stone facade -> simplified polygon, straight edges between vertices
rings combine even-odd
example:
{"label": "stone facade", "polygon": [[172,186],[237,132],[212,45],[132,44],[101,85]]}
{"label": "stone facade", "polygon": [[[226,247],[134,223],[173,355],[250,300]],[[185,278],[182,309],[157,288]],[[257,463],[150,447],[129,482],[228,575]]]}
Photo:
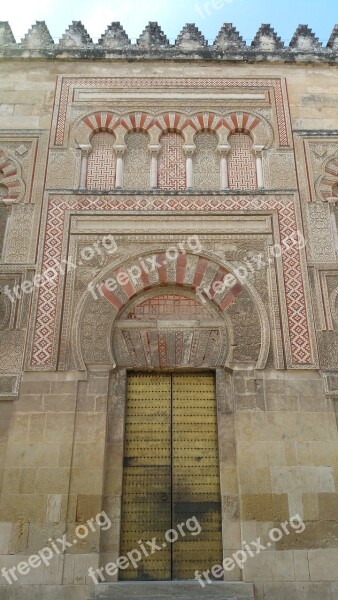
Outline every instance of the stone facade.
{"label": "stone facade", "polygon": [[259,600],[338,600],[338,448],[337,417],[338,381],[338,111],[337,96],[338,30],[337,25],[325,49],[306,26],[299,26],[288,48],[269,26],[262,26],[249,48],[231,25],[225,24],[211,46],[194,25],[186,25],[172,46],[158,25],[151,22],[133,46],[119,23],[112,23],[96,45],[80,23],[74,22],[56,45],[44,23],[37,22],[20,43],[16,43],[8,23],[0,23],[0,405],[0,572],[23,563],[57,538],[72,540],[79,527],[104,510],[112,521],[108,531],[98,530],[55,555],[50,565],[30,569],[11,584],[0,574],[0,600],[84,600],[115,597],[121,584],[95,587],[87,571],[119,558],[127,370],[211,370],[215,371],[224,557],[230,556],[251,540],[268,540],[269,531],[297,515],[305,522],[304,532],[293,531],[226,575],[221,597],[249,597]]}

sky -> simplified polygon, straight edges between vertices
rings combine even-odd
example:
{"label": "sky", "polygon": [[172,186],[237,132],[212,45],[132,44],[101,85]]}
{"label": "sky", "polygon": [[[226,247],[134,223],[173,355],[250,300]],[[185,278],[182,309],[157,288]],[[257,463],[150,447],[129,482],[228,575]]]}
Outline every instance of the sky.
{"label": "sky", "polygon": [[73,20],[81,20],[94,42],[101,36],[112,21],[120,21],[130,38],[134,41],[139,36],[149,21],[158,21],[167,37],[174,41],[186,22],[195,23],[207,39],[212,42],[224,22],[233,23],[244,39],[251,42],[262,23],[269,23],[287,44],[299,24],[307,24],[315,33],[318,38],[326,44],[334,26],[338,21],[338,0],[257,0],[157,0],[84,0],[12,0],[3,4],[0,10],[0,21],[9,21],[17,41],[21,39],[36,20],[45,20],[53,38],[58,40]]}

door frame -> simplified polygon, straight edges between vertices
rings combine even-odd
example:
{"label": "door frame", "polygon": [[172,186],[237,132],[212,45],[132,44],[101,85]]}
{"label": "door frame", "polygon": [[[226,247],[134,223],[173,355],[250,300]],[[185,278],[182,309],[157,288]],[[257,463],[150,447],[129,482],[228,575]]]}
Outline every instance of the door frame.
{"label": "door frame", "polygon": [[[223,558],[229,557],[229,551],[238,549],[227,546],[227,535],[234,522],[239,528],[239,520],[234,518],[239,499],[236,452],[234,402],[234,390],[232,370],[226,367],[210,368],[203,367],[191,369],[183,368],[150,369],[144,368],[121,368],[117,367],[112,374],[111,388],[108,400],[108,425],[107,438],[109,445],[116,448],[116,458],[114,471],[116,480],[114,488],[118,491],[114,498],[115,504],[113,524],[111,533],[117,541],[113,551],[109,553],[114,562],[120,555],[122,512],[123,466],[125,438],[125,426],[127,395],[127,377],[129,372],[143,372],[147,373],[158,372],[184,372],[195,373],[208,371],[215,373],[216,392],[217,426],[222,519]],[[241,573],[231,573],[231,581],[241,580]],[[118,574],[110,580],[118,582]]]}

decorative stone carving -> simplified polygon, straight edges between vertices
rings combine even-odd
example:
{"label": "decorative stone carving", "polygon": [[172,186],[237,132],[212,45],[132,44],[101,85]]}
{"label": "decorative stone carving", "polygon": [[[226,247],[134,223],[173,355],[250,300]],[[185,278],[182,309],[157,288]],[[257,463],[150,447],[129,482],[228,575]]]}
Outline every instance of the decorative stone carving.
{"label": "decorative stone carving", "polygon": [[130,40],[120,22],[112,22],[104,33],[99,40],[98,44],[104,48],[111,49],[123,49],[127,48],[130,44]]}
{"label": "decorative stone carving", "polygon": [[287,151],[276,151],[272,149],[266,153],[265,163],[269,172],[269,184],[266,183],[266,186],[274,189],[286,190],[297,189],[297,182],[295,166],[294,153]]}
{"label": "decorative stone carving", "polygon": [[320,261],[322,262],[331,261],[336,259],[336,255],[334,243],[331,226],[331,219],[329,207],[321,202],[312,202],[307,207],[309,223],[310,242],[310,246],[309,250],[312,260]]}
{"label": "decorative stone carving", "polygon": [[[214,42],[211,46],[193,23],[185,25],[174,45],[170,44],[160,26],[154,22],[149,23],[138,39],[136,44],[132,44],[123,28],[119,22],[112,22],[96,44],[92,43],[89,35],[80,22],[74,22],[62,37],[59,44],[54,43],[44,22],[37,22],[28,32],[21,44],[16,44],[8,22],[0,22],[0,53],[6,56],[43,57],[52,59],[64,54],[66,47],[68,57],[94,59],[99,57],[105,59],[120,58],[122,49],[127,60],[138,55],[152,60],[156,51],[156,58],[185,58],[188,53],[191,59],[201,58],[241,62],[262,62],[262,52],[266,62],[278,60],[283,63],[289,63],[295,55],[307,54],[307,60],[316,63],[327,61],[329,56],[330,62],[337,62],[337,31],[335,27],[325,49],[306,25],[300,25],[294,35],[289,46],[285,47],[270,25],[262,25],[256,36],[252,45],[247,45],[232,24],[225,23],[216,37]],[[196,5],[196,10],[201,14],[203,7]],[[205,8],[207,13],[211,8]]]}
{"label": "decorative stone carving", "polygon": [[124,157],[124,167],[123,188],[127,190],[137,190],[135,189],[145,190],[150,189],[150,168],[151,158],[148,146],[149,140],[147,134],[134,132],[126,137],[127,148]]}
{"label": "decorative stone carving", "polygon": [[[230,349],[226,324],[212,305],[203,306],[190,292],[171,288],[164,290],[144,293],[131,302],[121,313],[116,323],[112,338],[117,365],[129,367],[135,365],[146,367],[194,367],[223,365],[227,360]],[[199,355],[196,351],[201,346]],[[159,356],[157,350],[158,346],[160,349]],[[205,343],[201,345],[202,337]],[[153,340],[155,344],[149,342]]]}
{"label": "decorative stone carving", "polygon": [[70,148],[67,152],[60,150],[51,150],[48,165],[47,182],[46,187],[50,189],[76,189],[78,186],[80,167],[80,154],[78,157],[74,148]]}
{"label": "decorative stone carving", "polygon": [[3,204],[1,204],[1,195],[2,187],[0,182],[0,262],[4,246],[5,237],[7,222],[8,215],[8,211],[7,207]]}
{"label": "decorative stone carving", "polygon": [[0,330],[2,330],[6,329],[9,324],[9,322],[11,311],[11,304],[9,298],[4,294],[3,290],[0,290]]}
{"label": "decorative stone carving", "polygon": [[321,50],[322,46],[318,39],[312,31],[307,25],[299,25],[297,29],[290,42],[290,48],[300,51],[305,52],[312,52],[316,50]]}
{"label": "decorative stone carving", "polygon": [[73,21],[61,38],[59,44],[62,47],[83,47],[87,45],[92,44],[92,40],[84,26],[80,21]]}
{"label": "decorative stone carving", "polygon": [[8,22],[0,22],[0,46],[6,46],[11,45],[16,43],[12,30]]}
{"label": "decorative stone carving", "polygon": [[160,27],[157,22],[150,22],[146,27],[141,35],[137,41],[137,45],[141,48],[151,48],[156,47],[156,48],[168,46],[169,42],[167,38]]}
{"label": "decorative stone carving", "polygon": [[20,384],[20,375],[4,374],[6,375],[0,375],[0,400],[11,400],[14,398],[18,397]]}
{"label": "decorative stone carving", "polygon": [[186,162],[183,149],[184,140],[183,140],[182,136],[176,133],[167,133],[162,136],[160,141],[161,147],[158,159],[158,188],[164,190],[182,190],[186,188]]}
{"label": "decorative stone carving", "polygon": [[327,44],[327,47],[334,51],[337,51],[338,49],[338,25],[335,25],[331,35]]}
{"label": "decorative stone carving", "polygon": [[235,133],[228,137],[231,149],[228,156],[228,184],[230,189],[257,189],[258,185],[257,179],[256,164],[254,155],[252,142],[249,136],[244,133]]}
{"label": "decorative stone carving", "polygon": [[176,40],[176,46],[184,50],[196,50],[204,47],[208,44],[204,37],[195,24],[191,23],[186,24],[178,36]]}
{"label": "decorative stone carving", "polygon": [[283,43],[274,30],[269,24],[263,24],[258,31],[252,43],[252,47],[257,50],[265,52],[274,51],[284,48],[284,44]]}
{"label": "decorative stone carving", "polygon": [[245,42],[236,29],[231,23],[224,23],[218,34],[215,39],[214,43],[214,47],[218,49],[234,51],[242,50],[247,47]]}
{"label": "decorative stone carving", "polygon": [[87,182],[85,187],[89,189],[104,190],[110,190],[115,188],[116,166],[116,154],[113,147],[115,140],[114,136],[110,133],[98,133],[93,136],[92,141],[92,152],[89,154],[87,166]]}
{"label": "decorative stone carving", "polygon": [[11,209],[11,217],[8,223],[7,230],[7,236],[5,257],[6,262],[23,264],[27,263],[27,257],[30,256],[30,250],[32,230],[27,225],[32,223],[33,219],[34,206],[31,204],[19,204],[13,206]]}
{"label": "decorative stone carving", "polygon": [[25,48],[34,49],[45,48],[55,44],[46,25],[45,21],[37,21],[31,28],[25,36],[21,42],[21,47]]}
{"label": "decorative stone carving", "polygon": [[316,188],[318,193],[322,200],[331,202],[336,203],[338,202],[338,152],[336,146],[336,151],[335,156],[329,158],[323,163],[322,168],[323,173],[316,184]]}
{"label": "decorative stone carving", "polygon": [[21,174],[21,168],[18,162],[4,150],[0,148],[0,200],[4,203],[8,205],[19,202],[23,198],[25,191],[25,186]]}
{"label": "decorative stone carving", "polygon": [[194,173],[193,182],[194,189],[207,190],[220,190],[220,158],[217,151],[218,141],[216,135],[212,133],[199,133],[195,138],[196,151],[193,156],[193,169]]}
{"label": "decorative stone carving", "polygon": [[[176,114],[179,121],[169,128],[186,135],[184,131],[206,129],[214,131],[222,127],[229,131],[236,130],[236,120],[224,122],[230,114],[249,120],[249,125],[255,123],[251,133],[256,138],[255,143],[269,147],[274,139],[273,131],[275,130],[276,146],[282,148],[290,146],[292,139],[289,113],[285,111],[286,88],[282,79],[260,79],[218,78],[214,79],[180,78],[147,78],[137,77],[125,78],[107,77],[98,79],[94,78],[66,77],[61,76],[58,85],[58,112],[54,114],[52,132],[52,143],[56,146],[66,147],[69,142],[69,131],[72,127],[69,117],[74,110],[77,115],[82,111],[76,98],[78,93],[85,93],[89,97],[94,88],[101,93],[106,92],[114,97],[114,89],[123,87],[129,96],[131,91],[149,89],[153,94],[153,90],[164,87],[175,96],[176,90],[199,90],[201,86],[206,90],[222,93],[235,89],[245,94],[251,90],[255,94],[263,92],[265,97],[264,104],[272,107],[271,113],[274,130],[270,124],[256,112],[245,110],[237,112],[230,108],[222,114],[208,111],[195,114],[192,107],[185,113],[175,108],[170,114],[166,108],[163,116]],[[122,117],[121,112],[111,113],[105,110],[88,113],[88,118],[85,114],[76,128],[76,141],[79,145],[88,144],[93,133],[102,129],[108,131],[116,131],[120,128],[126,133],[130,130],[151,130],[161,124],[161,110],[149,111],[149,106],[143,102],[138,113],[127,112]],[[137,124],[131,126],[127,124],[127,120],[133,119]],[[184,118],[180,124],[179,113]],[[163,126],[162,131],[166,130],[168,126]],[[229,108],[229,103],[225,101],[225,105]],[[189,139],[185,143],[192,143]]]}

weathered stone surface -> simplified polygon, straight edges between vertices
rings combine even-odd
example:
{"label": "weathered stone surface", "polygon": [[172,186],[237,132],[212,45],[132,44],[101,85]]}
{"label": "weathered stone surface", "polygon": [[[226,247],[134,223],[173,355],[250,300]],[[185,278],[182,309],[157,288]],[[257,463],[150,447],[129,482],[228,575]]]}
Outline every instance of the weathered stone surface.
{"label": "weathered stone surface", "polygon": [[46,24],[44,21],[37,21],[31,28],[25,36],[21,42],[21,47],[31,49],[38,49],[47,48],[54,43],[52,36],[51,36]]}
{"label": "weathered stone surface", "polygon": [[284,48],[284,44],[271,26],[267,24],[263,24],[258,31],[252,43],[252,47],[256,49],[266,52],[277,51]]}
{"label": "weathered stone surface", "polygon": [[218,34],[215,39],[214,46],[218,48],[226,51],[227,50],[235,51],[236,52],[245,49],[246,45],[242,38],[235,27],[230,23],[224,23]]}
{"label": "weathered stone surface", "polygon": [[73,21],[61,38],[58,44],[63,47],[82,47],[92,43],[92,40],[89,35],[87,31],[81,22],[82,21]]}
{"label": "weathered stone surface", "polygon": [[204,37],[195,24],[190,23],[186,24],[178,36],[176,40],[176,46],[185,50],[195,50],[203,47],[207,45],[207,42]]}
{"label": "weathered stone surface", "polygon": [[5,46],[16,43],[16,41],[12,32],[12,30],[9,23],[7,22],[0,22],[0,46]]}
{"label": "weathered stone surface", "polygon": [[296,49],[300,51],[309,52],[315,50],[323,48],[318,39],[312,31],[307,25],[300,25],[297,29],[290,42],[290,48]]}
{"label": "weathered stone surface", "polygon": [[130,41],[127,35],[120,22],[113,22],[107,29],[104,34],[100,38],[98,43],[103,47],[109,49],[119,49],[126,48],[130,45]]}
{"label": "weathered stone surface", "polygon": [[137,41],[138,46],[141,48],[164,47],[169,45],[169,41],[165,35],[157,22],[150,22],[145,29]]}

